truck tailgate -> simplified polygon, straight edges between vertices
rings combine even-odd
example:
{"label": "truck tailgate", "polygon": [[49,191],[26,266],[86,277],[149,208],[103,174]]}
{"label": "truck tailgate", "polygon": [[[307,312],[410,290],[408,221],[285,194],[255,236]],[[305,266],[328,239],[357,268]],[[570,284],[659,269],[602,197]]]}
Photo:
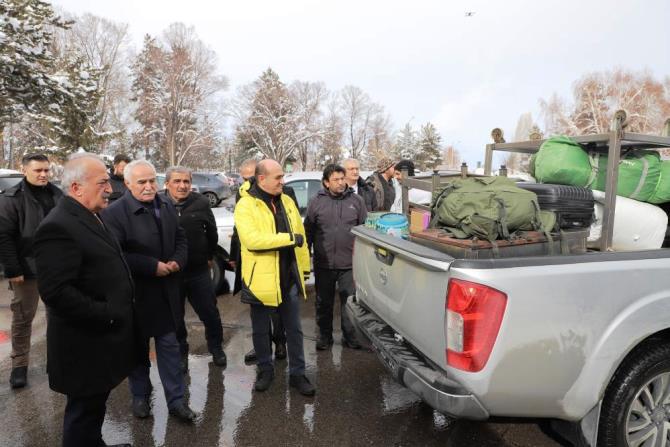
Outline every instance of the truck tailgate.
{"label": "truck tailgate", "polygon": [[436,364],[444,369],[446,360],[446,343],[444,330],[445,302],[449,277],[446,273],[454,259],[446,254],[397,238],[380,233],[360,225],[351,231],[356,236],[353,269],[357,295],[357,299],[382,319],[398,333]]}

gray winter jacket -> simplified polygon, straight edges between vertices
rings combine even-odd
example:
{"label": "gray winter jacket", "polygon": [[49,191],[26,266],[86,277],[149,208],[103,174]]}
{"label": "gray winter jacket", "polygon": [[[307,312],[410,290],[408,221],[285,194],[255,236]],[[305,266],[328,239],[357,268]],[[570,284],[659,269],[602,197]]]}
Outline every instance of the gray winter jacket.
{"label": "gray winter jacket", "polygon": [[347,188],[341,196],[334,196],[324,189],[320,190],[309,202],[304,224],[308,243],[313,253],[313,263],[315,268],[336,269],[352,269],[353,246],[354,238],[350,231],[352,227],[363,224],[367,216],[366,206],[362,197],[354,193],[351,188]]}

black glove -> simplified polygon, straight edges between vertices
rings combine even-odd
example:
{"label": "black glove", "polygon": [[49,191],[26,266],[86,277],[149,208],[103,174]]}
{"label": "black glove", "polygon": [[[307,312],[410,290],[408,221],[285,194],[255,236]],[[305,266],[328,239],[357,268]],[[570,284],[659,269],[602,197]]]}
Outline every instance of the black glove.
{"label": "black glove", "polygon": [[304,243],[304,239],[303,235],[299,234],[294,234],[295,245],[298,247],[302,247],[303,243]]}

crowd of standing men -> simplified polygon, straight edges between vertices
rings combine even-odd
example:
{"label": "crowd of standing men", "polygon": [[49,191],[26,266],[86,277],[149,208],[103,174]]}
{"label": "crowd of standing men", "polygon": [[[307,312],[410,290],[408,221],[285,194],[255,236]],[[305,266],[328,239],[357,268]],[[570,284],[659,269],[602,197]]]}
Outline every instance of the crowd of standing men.
{"label": "crowd of standing men", "polygon": [[[216,224],[207,200],[191,189],[191,170],[180,166],[167,170],[165,191],[159,194],[154,165],[144,160],[131,161],[126,155],[117,155],[110,173],[98,156],[84,153],[71,156],[64,167],[61,190],[49,182],[49,159],[40,154],[26,156],[22,161],[24,180],[0,196],[0,258],[14,296],[12,300],[12,367],[10,382],[12,388],[26,387],[32,323],[40,296],[47,309],[47,371],[51,389],[67,396],[63,427],[63,446],[105,446],[101,433],[109,393],[128,376],[132,399],[131,410],[138,419],[151,416],[149,342],[154,339],[158,372],[170,414],[181,422],[191,422],[197,417],[185,400],[184,374],[188,371],[188,348],[184,309],[187,298],[205,327],[205,337],[214,364],[225,369],[227,361],[223,348],[223,329],[209,270],[217,243]],[[237,273],[234,293],[239,292],[241,301],[250,305],[253,347],[244,360],[257,362],[256,391],[266,391],[274,380],[274,361],[288,357],[289,385],[305,396],[314,396],[316,388],[305,375],[305,361],[300,313],[301,301],[307,299],[305,283],[310,274],[310,249],[313,253],[316,291],[317,350],[326,350],[333,344],[333,310],[336,291],[342,308],[354,294],[352,271],[353,239],[351,228],[364,222],[368,211],[389,210],[395,200],[392,161],[383,159],[368,183],[361,180],[358,160],[346,159],[343,166],[329,165],[323,170],[323,189],[310,200],[304,224],[293,191],[284,186],[284,171],[278,162],[268,159],[243,163],[240,170],[245,180],[238,193],[230,263]],[[361,348],[353,326],[343,311],[341,318],[343,347]]]}

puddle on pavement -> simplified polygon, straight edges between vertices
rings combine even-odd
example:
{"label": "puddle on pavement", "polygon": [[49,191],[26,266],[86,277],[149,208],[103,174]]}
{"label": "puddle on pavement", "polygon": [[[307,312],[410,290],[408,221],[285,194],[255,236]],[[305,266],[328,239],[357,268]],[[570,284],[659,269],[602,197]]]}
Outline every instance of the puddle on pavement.
{"label": "puddle on pavement", "polygon": [[[370,349],[354,350],[343,348],[339,340],[339,331],[335,334],[335,343],[330,350],[317,352],[315,348],[313,308],[304,310],[303,321],[307,375],[317,386],[317,395],[313,398],[304,397],[288,387],[287,361],[277,361],[274,384],[266,393],[253,392],[256,368],[243,362],[244,354],[252,347],[250,326],[240,325],[249,317],[245,306],[233,306],[232,310],[222,310],[222,314],[239,316],[224,327],[228,367],[224,370],[211,364],[211,357],[206,351],[203,326],[198,324],[189,324],[189,340],[191,347],[187,385],[189,406],[199,414],[194,425],[184,425],[169,416],[153,355],[150,375],[154,388],[152,399],[152,417],[145,420],[134,419],[130,407],[131,399],[127,381],[116,388],[110,397],[103,435],[107,443],[129,442],[138,447],[151,446],[170,447],[191,445],[204,446],[321,445],[361,445],[380,446],[391,445],[458,446],[513,445],[501,441],[497,432],[485,429],[483,425],[457,423],[423,404],[413,393],[395,382]],[[44,447],[59,444],[65,398],[49,391],[42,365],[33,375],[42,375],[20,397],[2,389],[0,396],[11,401],[0,415],[8,415],[7,422],[17,421],[21,432],[11,435],[11,444],[4,444],[0,432],[0,444],[21,447]],[[547,445],[532,441],[531,446]]]}

